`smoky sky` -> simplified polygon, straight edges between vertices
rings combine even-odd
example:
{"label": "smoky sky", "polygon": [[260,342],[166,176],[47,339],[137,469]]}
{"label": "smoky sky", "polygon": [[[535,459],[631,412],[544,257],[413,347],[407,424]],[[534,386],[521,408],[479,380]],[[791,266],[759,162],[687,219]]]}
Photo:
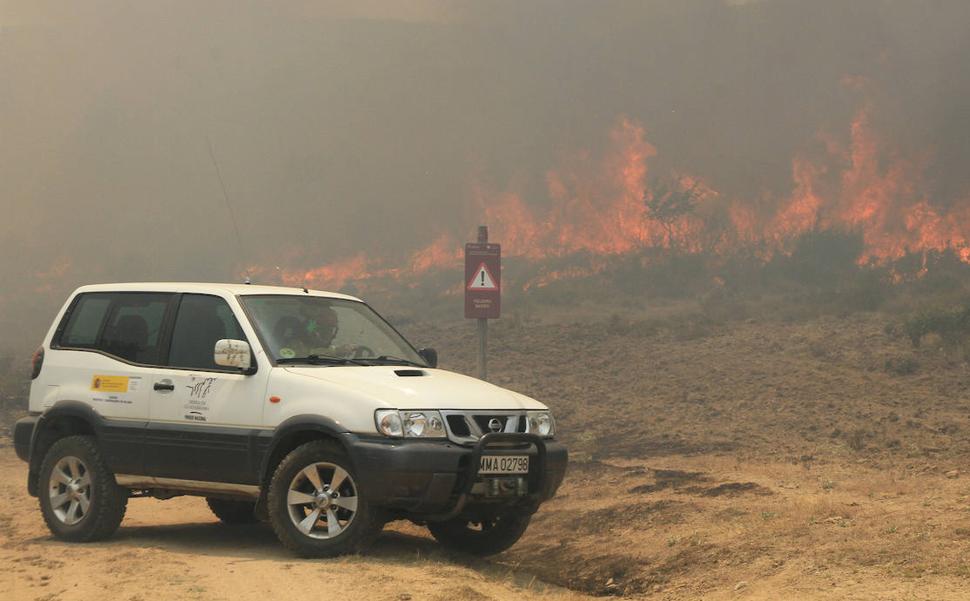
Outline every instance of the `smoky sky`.
{"label": "smoky sky", "polygon": [[[595,151],[620,115],[642,123],[662,165],[701,175],[733,195],[759,197],[791,189],[791,158],[822,130],[843,131],[859,103],[858,93],[841,83],[848,76],[869,79],[878,126],[899,146],[929,153],[933,202],[943,207],[970,198],[970,71],[970,2],[881,1],[443,2],[108,2],[0,1],[0,331],[33,338],[72,286],[89,281],[235,279],[244,264],[274,265],[296,260],[326,261],[363,252],[383,256],[404,255],[444,232],[461,234],[474,225],[473,190],[481,184],[500,190],[512,186],[541,203],[544,173],[566,152]],[[209,149],[210,144],[230,200],[227,208]],[[241,234],[235,238],[230,207]]]}

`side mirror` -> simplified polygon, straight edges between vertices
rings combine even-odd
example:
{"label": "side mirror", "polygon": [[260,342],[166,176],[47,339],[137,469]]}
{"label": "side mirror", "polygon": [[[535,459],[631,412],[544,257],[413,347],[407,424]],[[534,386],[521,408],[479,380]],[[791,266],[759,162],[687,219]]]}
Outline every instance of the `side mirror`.
{"label": "side mirror", "polygon": [[429,366],[433,368],[437,367],[438,361],[438,355],[436,350],[432,348],[423,348],[418,351],[418,353],[422,358]]}
{"label": "side mirror", "polygon": [[251,368],[251,350],[249,345],[246,341],[231,339],[222,339],[215,342],[214,353],[214,363],[221,366],[238,368],[243,371],[249,371]]}

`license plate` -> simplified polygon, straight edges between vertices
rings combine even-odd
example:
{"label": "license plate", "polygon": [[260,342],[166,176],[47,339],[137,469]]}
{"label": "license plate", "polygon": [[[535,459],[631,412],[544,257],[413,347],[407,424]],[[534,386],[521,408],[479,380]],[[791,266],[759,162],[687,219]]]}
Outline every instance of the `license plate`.
{"label": "license plate", "polygon": [[483,455],[480,460],[479,474],[524,474],[528,473],[529,467],[529,456],[511,456]]}

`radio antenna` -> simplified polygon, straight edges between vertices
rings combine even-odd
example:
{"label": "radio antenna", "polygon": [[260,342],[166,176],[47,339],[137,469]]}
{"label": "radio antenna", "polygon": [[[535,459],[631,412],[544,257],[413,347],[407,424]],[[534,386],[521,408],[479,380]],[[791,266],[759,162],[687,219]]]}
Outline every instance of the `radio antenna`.
{"label": "radio antenna", "polygon": [[[222,193],[225,205],[231,221],[240,258],[242,257],[243,251],[243,247],[238,225],[234,211],[232,207],[225,183],[212,144],[211,139],[207,133],[206,137],[208,152],[213,164]],[[246,269],[245,284],[251,284],[251,278],[248,265]]]}

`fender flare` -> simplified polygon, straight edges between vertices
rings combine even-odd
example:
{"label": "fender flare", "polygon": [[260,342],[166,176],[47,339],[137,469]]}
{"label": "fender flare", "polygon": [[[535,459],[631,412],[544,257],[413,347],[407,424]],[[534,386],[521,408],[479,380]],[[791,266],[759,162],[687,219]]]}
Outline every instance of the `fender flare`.
{"label": "fender flare", "polygon": [[282,442],[291,435],[303,432],[316,432],[337,440],[353,460],[351,446],[348,439],[348,435],[352,435],[349,430],[330,418],[321,415],[311,414],[301,414],[287,419],[278,425],[273,431],[273,435],[262,457],[259,468],[259,483],[266,483],[272,475],[272,470],[276,468],[272,459],[276,454]]}
{"label": "fender flare", "polygon": [[38,444],[44,434],[58,418],[67,417],[81,420],[90,426],[96,437],[100,436],[104,422],[104,418],[88,405],[82,402],[70,400],[63,400],[58,402],[38,416],[36,424],[31,435],[29,448],[28,479],[28,491],[32,496],[36,496],[37,490],[37,477],[44,454],[38,452]]}

